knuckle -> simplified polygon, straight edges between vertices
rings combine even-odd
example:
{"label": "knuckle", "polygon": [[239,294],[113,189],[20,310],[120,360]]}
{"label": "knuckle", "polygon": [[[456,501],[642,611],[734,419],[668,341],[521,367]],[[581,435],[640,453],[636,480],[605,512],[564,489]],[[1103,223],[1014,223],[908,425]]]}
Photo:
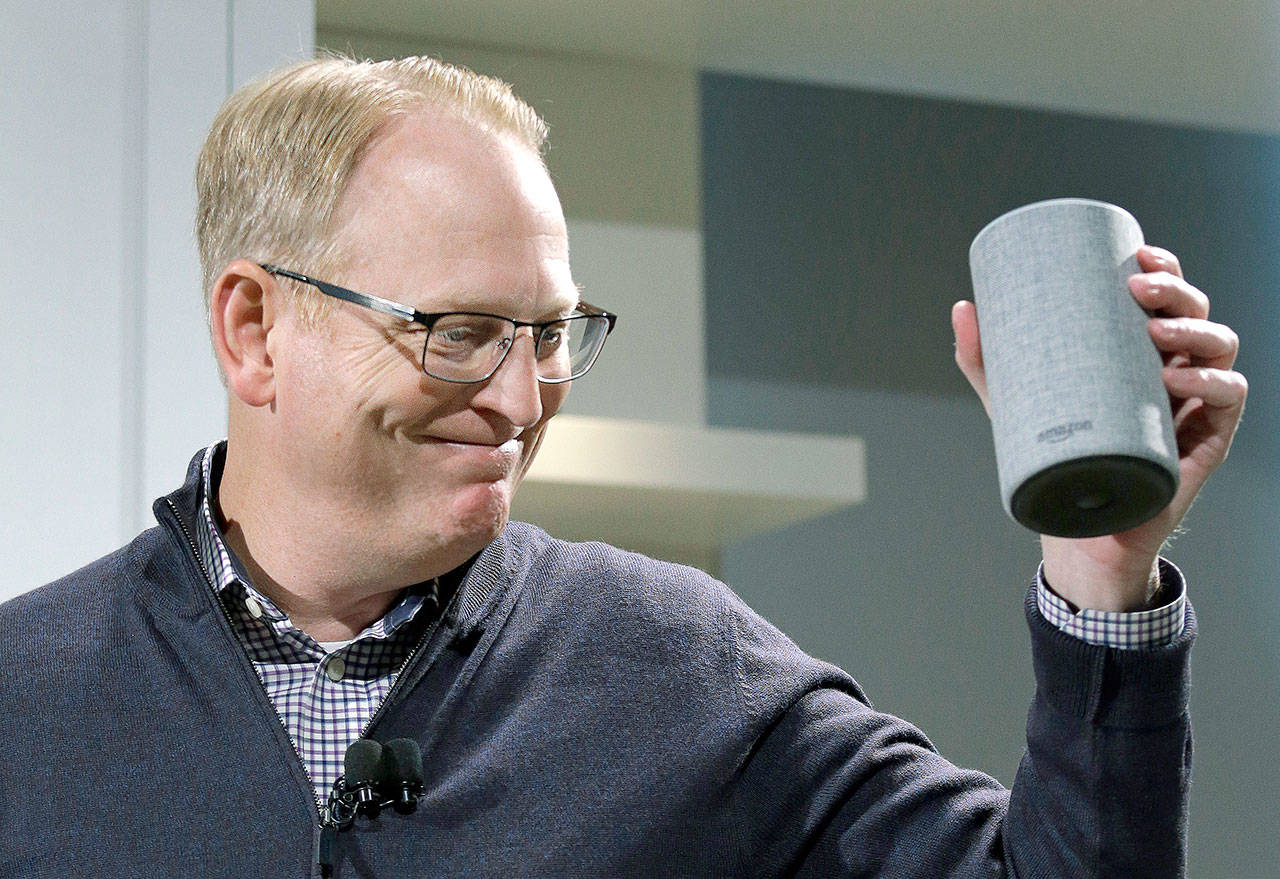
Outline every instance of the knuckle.
{"label": "knuckle", "polygon": [[1248,381],[1243,374],[1234,371],[1228,374],[1232,377],[1232,382],[1239,397],[1242,401],[1247,397],[1249,386]]}
{"label": "knuckle", "polygon": [[1164,248],[1154,247],[1152,249],[1161,264],[1168,267],[1169,272],[1181,275],[1181,268],[1180,261],[1174,253]]}
{"label": "knuckle", "polygon": [[1224,341],[1228,351],[1233,356],[1238,353],[1240,344],[1239,335],[1229,328],[1224,326]]}

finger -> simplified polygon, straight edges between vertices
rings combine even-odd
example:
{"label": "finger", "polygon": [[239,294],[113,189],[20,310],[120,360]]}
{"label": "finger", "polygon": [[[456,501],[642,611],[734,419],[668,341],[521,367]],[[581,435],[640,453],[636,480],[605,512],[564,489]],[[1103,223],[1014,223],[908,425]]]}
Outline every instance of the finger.
{"label": "finger", "polygon": [[951,313],[952,326],[955,340],[955,359],[958,366],[979,397],[985,409],[990,413],[989,399],[983,362],[975,303],[968,301],[961,301],[954,304]]}
{"label": "finger", "polygon": [[1205,407],[1203,400],[1194,397],[1185,399],[1178,399],[1171,396],[1172,414],[1172,419],[1175,435],[1179,435],[1179,446],[1183,445],[1180,436],[1184,431],[1184,425],[1198,417],[1203,421],[1204,417],[1201,412]]}
{"label": "finger", "polygon": [[1140,267],[1146,272],[1156,272],[1165,271],[1180,277],[1184,276],[1177,256],[1170,251],[1150,245],[1144,245],[1137,251],[1137,257]]}
{"label": "finger", "polygon": [[1229,369],[1233,365],[1239,349],[1239,339],[1236,333],[1224,325],[1191,318],[1152,318],[1149,322],[1149,332],[1157,348],[1168,355],[1166,365],[1186,365],[1205,366],[1220,369]]}
{"label": "finger", "polygon": [[1201,401],[1192,399],[1196,406],[1190,409],[1188,414],[1177,427],[1176,433],[1182,479],[1179,492],[1188,491],[1188,502],[1205,480],[1227,457],[1240,422],[1242,407],[1221,408],[1204,405]]}
{"label": "finger", "polygon": [[1191,366],[1193,367],[1167,367],[1162,371],[1165,386],[1171,396],[1182,399],[1199,398],[1207,406],[1221,409],[1242,408],[1247,397],[1248,389],[1247,381],[1241,373],[1230,370]]}
{"label": "finger", "polygon": [[1207,318],[1209,313],[1209,301],[1207,295],[1177,275],[1167,271],[1133,275],[1129,280],[1129,288],[1136,301],[1148,312],[1173,317]]}

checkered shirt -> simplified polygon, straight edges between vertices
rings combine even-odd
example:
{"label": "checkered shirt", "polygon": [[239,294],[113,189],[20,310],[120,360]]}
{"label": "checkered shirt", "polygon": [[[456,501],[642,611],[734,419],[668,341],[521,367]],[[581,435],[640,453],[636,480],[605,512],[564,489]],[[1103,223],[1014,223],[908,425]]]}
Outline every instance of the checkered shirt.
{"label": "checkered shirt", "polygon": [[1128,613],[1107,612],[1090,609],[1075,610],[1050,588],[1043,575],[1043,564],[1037,576],[1037,605],[1040,612],[1047,620],[1061,630],[1089,643],[1123,649],[1141,649],[1169,644],[1182,632],[1185,622],[1186,595],[1182,574],[1170,563],[1161,558],[1159,564],[1162,604],[1151,610]]}
{"label": "checkered shirt", "polygon": [[203,518],[206,527],[196,529],[197,545],[235,632],[255,668],[312,781],[320,802],[325,800],[336,778],[342,773],[346,747],[358,739],[393,684],[400,669],[421,635],[421,626],[409,624],[425,605],[430,615],[438,604],[438,582],[425,589],[410,590],[388,613],[345,644],[329,650],[296,626],[272,601],[252,586],[239,561],[225,544],[210,501],[217,496],[211,472],[218,443],[207,448],[203,462]]}

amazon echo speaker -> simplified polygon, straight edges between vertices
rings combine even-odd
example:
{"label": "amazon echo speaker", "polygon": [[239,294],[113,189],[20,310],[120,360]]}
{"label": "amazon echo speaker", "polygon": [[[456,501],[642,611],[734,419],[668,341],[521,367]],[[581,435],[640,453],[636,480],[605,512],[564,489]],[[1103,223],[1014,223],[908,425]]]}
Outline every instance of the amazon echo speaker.
{"label": "amazon echo speaker", "polygon": [[1004,507],[1013,519],[1038,533],[1067,537],[1087,537],[1123,531],[1150,519],[1170,502],[1178,486],[1178,459],[1169,400],[1161,377],[1162,360],[1147,331],[1148,315],[1128,292],[1128,277],[1140,271],[1135,253],[1144,241],[1138,223],[1127,211],[1106,203],[1082,199],[1058,199],[1031,204],[1002,215],[980,231],[970,247],[970,262],[988,390],[1000,487]]}

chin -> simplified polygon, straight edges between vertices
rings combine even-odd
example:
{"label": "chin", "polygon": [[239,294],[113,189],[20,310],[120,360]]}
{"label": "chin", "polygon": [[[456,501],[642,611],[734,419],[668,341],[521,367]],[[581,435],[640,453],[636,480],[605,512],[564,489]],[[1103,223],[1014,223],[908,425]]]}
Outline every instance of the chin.
{"label": "chin", "polygon": [[454,515],[447,530],[459,541],[478,542],[481,547],[496,538],[509,521],[512,487],[503,481],[472,486],[456,499],[453,508]]}

